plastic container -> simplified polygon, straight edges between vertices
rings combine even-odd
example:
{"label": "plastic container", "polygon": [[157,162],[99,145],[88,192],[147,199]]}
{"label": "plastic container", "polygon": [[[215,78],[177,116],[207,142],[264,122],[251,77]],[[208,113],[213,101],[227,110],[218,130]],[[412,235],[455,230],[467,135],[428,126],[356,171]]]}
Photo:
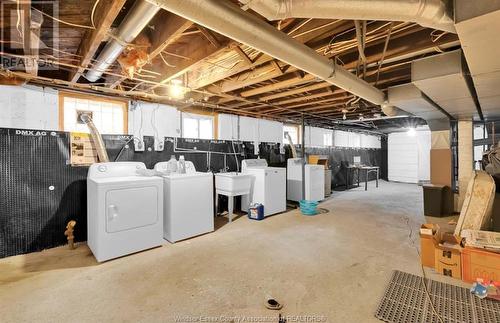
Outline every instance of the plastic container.
{"label": "plastic container", "polygon": [[186,167],[185,160],[183,155],[182,154],[179,158],[179,167],[178,172],[181,174],[185,174],[186,172]]}
{"label": "plastic container", "polygon": [[264,217],[264,207],[262,204],[258,203],[254,204],[253,204],[249,207],[248,214],[248,218],[254,220],[262,220]]}
{"label": "plastic container", "polygon": [[427,184],[423,185],[424,209],[424,216],[440,217],[444,216],[443,215],[443,192],[446,186],[442,185],[439,185]]}
{"label": "plastic container", "polygon": [[177,171],[177,161],[174,155],[173,154],[167,164],[167,172],[170,173],[176,173]]}
{"label": "plastic container", "polygon": [[300,208],[300,209],[303,215],[307,215],[309,216],[316,215],[317,213],[317,207],[319,203],[318,201],[302,200],[299,202]]}

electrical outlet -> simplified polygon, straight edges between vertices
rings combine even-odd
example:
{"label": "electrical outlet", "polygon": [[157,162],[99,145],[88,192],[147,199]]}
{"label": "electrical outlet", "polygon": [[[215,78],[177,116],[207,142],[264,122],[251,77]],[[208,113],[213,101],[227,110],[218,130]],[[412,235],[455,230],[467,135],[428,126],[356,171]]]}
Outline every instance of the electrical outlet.
{"label": "electrical outlet", "polygon": [[134,140],[134,145],[135,151],[144,151],[145,149],[145,144],[143,140],[144,139],[136,139],[138,140]]}
{"label": "electrical outlet", "polygon": [[157,151],[163,151],[164,149],[164,140],[159,140],[156,138],[155,137],[154,144],[154,150]]}

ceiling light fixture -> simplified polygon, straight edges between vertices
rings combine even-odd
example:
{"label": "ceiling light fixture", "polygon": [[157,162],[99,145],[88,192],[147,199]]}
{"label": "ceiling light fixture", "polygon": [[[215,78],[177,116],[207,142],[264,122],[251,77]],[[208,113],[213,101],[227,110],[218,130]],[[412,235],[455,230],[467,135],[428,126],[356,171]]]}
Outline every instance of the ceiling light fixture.
{"label": "ceiling light fixture", "polygon": [[171,97],[176,99],[180,99],[184,98],[185,90],[181,80],[177,79],[174,79],[170,81],[169,93]]}
{"label": "ceiling light fixture", "polygon": [[407,135],[411,137],[414,137],[416,134],[416,129],[414,127],[410,127],[407,132]]}

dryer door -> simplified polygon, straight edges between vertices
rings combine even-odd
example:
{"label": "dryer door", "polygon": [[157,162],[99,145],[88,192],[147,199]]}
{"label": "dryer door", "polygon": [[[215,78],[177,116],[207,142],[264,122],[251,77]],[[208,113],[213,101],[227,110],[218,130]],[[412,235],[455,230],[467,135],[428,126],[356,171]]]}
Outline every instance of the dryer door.
{"label": "dryer door", "polygon": [[111,233],[152,225],[158,221],[158,189],[154,186],[149,186],[145,187],[136,187],[110,190],[106,192],[106,232]]}

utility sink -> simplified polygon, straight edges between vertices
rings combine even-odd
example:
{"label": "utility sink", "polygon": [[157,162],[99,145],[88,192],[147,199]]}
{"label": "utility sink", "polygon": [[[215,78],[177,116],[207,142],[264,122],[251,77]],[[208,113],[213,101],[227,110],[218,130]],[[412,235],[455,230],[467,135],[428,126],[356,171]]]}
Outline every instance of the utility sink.
{"label": "utility sink", "polygon": [[226,173],[219,173],[215,174],[215,186],[216,190],[220,193],[228,196],[232,196],[245,195],[250,193],[251,182],[253,175],[249,174],[245,174],[234,172],[228,172]]}

